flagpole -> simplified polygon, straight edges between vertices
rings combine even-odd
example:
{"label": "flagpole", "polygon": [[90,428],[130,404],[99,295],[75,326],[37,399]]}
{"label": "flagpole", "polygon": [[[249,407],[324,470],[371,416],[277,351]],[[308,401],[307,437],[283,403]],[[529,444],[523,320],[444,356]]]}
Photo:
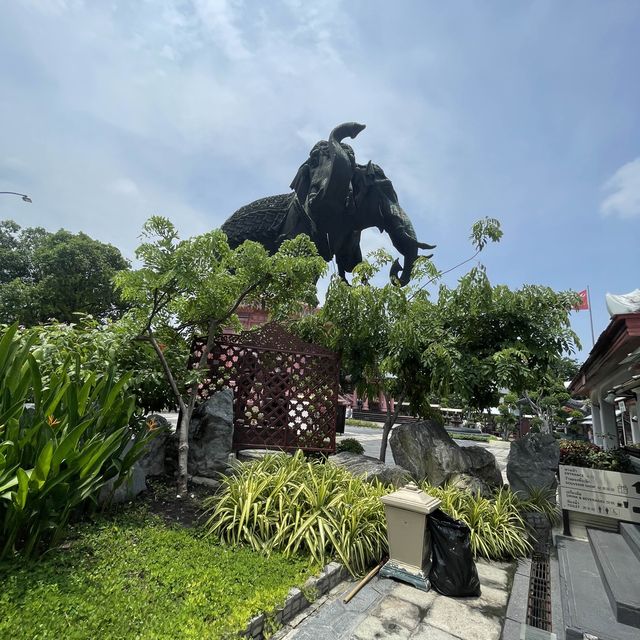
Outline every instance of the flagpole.
{"label": "flagpole", "polygon": [[587,299],[590,318],[590,322],[592,338],[592,346],[596,345],[595,344],[595,339],[593,323],[592,311],[590,294],[590,290],[588,284],[587,286]]}

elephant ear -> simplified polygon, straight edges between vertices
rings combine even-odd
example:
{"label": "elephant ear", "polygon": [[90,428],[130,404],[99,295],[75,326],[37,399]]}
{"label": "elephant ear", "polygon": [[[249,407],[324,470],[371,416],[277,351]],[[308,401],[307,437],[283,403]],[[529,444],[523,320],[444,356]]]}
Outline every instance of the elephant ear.
{"label": "elephant ear", "polygon": [[378,184],[378,178],[376,172],[377,165],[369,161],[366,166],[362,165],[357,165],[352,181],[353,189],[353,196],[356,209],[371,209],[365,213],[369,224],[377,226],[381,233],[384,231],[384,223],[382,211],[380,211],[380,202],[377,203],[378,206],[372,206],[373,203],[367,203],[367,198],[372,195],[371,190],[376,188]]}
{"label": "elephant ear", "polygon": [[299,202],[304,205],[309,191],[311,179],[310,170],[308,160],[300,166],[290,186],[296,193]]}

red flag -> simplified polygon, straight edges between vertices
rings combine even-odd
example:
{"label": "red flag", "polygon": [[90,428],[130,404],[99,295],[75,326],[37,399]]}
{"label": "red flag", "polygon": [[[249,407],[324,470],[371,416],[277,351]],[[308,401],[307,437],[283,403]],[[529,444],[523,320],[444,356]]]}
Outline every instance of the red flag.
{"label": "red flag", "polygon": [[579,292],[579,297],[580,295],[581,301],[573,308],[576,310],[589,310],[589,302],[587,289],[584,290]]}

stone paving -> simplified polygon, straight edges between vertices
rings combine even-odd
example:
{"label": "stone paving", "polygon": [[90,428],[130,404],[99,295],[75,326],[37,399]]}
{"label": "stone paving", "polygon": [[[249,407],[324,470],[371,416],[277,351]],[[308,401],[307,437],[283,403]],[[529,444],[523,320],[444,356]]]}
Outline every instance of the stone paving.
{"label": "stone paving", "polygon": [[508,616],[507,607],[516,565],[512,563],[492,563],[477,561],[482,593],[478,598],[451,598],[440,595],[433,590],[424,592],[402,583],[389,579],[374,578],[346,605],[342,600],[356,583],[347,581],[335,588],[328,597],[294,619],[274,636],[274,640],[401,640],[409,638],[416,640],[500,640],[505,619],[515,624],[522,612],[512,613],[513,619]]}

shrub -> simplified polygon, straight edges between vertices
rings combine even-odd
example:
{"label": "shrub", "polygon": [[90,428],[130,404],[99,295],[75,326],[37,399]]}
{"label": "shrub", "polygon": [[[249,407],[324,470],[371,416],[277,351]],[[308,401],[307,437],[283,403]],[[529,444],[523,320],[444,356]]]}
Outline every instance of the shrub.
{"label": "shrub", "polygon": [[[19,548],[28,556],[38,552],[41,540],[56,544],[62,535],[73,510],[87,501],[93,500],[105,482],[112,478],[122,482],[148,439],[143,424],[130,429],[129,424],[135,406],[134,398],[126,392],[128,375],[117,380],[112,372],[83,375],[78,365],[72,376],[66,369],[49,374],[47,385],[43,385],[38,363],[30,353],[33,340],[18,340],[14,326],[0,334],[0,560]],[[30,400],[33,407],[25,408]]]}
{"label": "shrub", "polygon": [[524,520],[521,514],[522,505],[516,494],[502,487],[491,500],[452,486],[434,487],[424,482],[421,489],[442,501],[440,508],[450,516],[465,523],[471,529],[471,544],[474,555],[492,559],[507,559],[525,556],[531,551]]}
{"label": "shrub", "polygon": [[366,428],[381,429],[382,425],[379,423],[370,421],[351,418],[347,418],[345,421],[345,424],[351,426],[357,426]]}
{"label": "shrub", "polygon": [[385,515],[380,497],[390,491],[377,483],[370,484],[335,465],[314,460],[307,461],[300,451],[293,456],[271,455],[257,462],[238,465],[234,476],[222,478],[222,493],[210,499],[210,515],[206,524],[207,531],[232,545],[247,544],[257,551],[269,554],[274,551],[282,551],[286,556],[309,555],[318,564],[323,565],[332,558],[338,558],[353,575],[363,574],[372,563],[380,560],[387,548]]}
{"label": "shrub", "polygon": [[588,442],[571,440],[560,440],[560,464],[565,465],[623,472],[633,472],[634,468],[627,453],[620,449],[605,451],[600,448],[596,445]]}
{"label": "shrub", "polygon": [[496,440],[495,436],[487,435],[461,434],[453,432],[448,432],[451,437],[456,440],[465,440],[483,442],[488,442],[492,440]]}
{"label": "shrub", "polygon": [[349,452],[359,454],[364,454],[364,448],[360,442],[354,438],[345,438],[338,443],[336,449],[337,453],[345,452]]}
{"label": "shrub", "polygon": [[528,495],[526,499],[520,499],[519,512],[533,511],[543,513],[553,525],[560,523],[560,511],[555,500],[555,490],[548,487],[528,487]]}

